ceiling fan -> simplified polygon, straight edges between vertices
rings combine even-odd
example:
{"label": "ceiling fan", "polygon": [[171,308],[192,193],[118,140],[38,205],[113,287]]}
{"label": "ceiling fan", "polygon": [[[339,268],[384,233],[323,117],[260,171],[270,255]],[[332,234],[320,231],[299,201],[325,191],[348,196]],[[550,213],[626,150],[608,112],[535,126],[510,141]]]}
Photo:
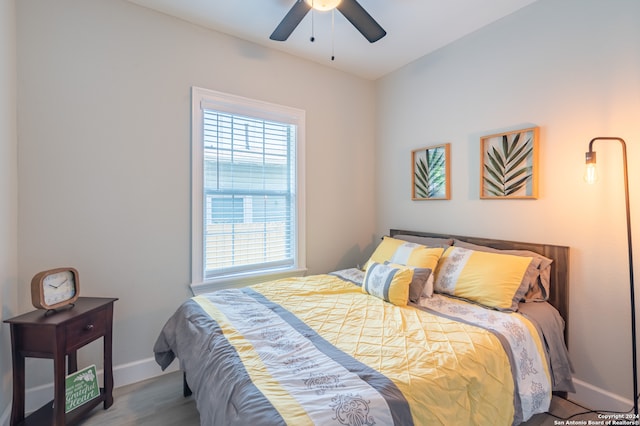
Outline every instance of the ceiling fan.
{"label": "ceiling fan", "polygon": [[371,43],[375,42],[385,36],[386,32],[356,0],[296,0],[296,2],[270,36],[270,40],[281,41],[285,41],[306,15],[312,8],[323,11],[337,8],[348,21]]}

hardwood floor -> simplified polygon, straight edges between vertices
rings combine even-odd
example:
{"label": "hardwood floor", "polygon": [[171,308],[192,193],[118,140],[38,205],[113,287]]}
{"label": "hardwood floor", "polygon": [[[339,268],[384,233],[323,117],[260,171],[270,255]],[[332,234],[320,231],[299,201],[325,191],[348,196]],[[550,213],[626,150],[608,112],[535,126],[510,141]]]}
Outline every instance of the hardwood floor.
{"label": "hardwood floor", "polygon": [[193,397],[184,398],[182,394],[182,372],[177,371],[155,378],[114,389],[114,404],[105,411],[100,404],[79,424],[85,426],[172,426],[176,425],[185,426],[195,426],[200,425],[200,418]]}
{"label": "hardwood floor", "polygon": [[[200,418],[193,397],[186,398],[182,397],[182,372],[174,372],[159,377],[119,388],[114,389],[114,405],[107,410],[103,410],[101,405],[94,409],[87,418],[78,424],[85,426],[172,426],[176,425],[185,426],[195,426],[200,424]],[[579,424],[560,420],[576,413],[581,413],[586,410],[559,397],[554,397],[549,411],[562,419],[556,418],[548,414],[538,414],[522,425],[528,426],[555,426],[563,424]],[[570,418],[575,421],[601,420],[595,412]]]}
{"label": "hardwood floor", "polygon": [[[529,421],[522,424],[528,426],[554,426],[572,424],[583,424],[579,421],[585,421],[587,425],[589,420],[594,421],[603,421],[598,417],[598,413],[589,412],[585,414],[588,410],[573,403],[567,400],[554,396],[551,403],[548,413],[534,415]],[[580,413],[585,413],[578,415]]]}

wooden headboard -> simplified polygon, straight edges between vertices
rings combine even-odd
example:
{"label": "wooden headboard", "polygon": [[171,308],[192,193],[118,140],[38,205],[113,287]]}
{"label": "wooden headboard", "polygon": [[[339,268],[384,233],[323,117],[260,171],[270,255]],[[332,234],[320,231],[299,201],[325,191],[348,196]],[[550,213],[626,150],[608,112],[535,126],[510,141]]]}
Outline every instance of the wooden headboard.
{"label": "wooden headboard", "polygon": [[[409,235],[425,237],[450,238],[456,239],[474,244],[481,245],[504,250],[529,250],[540,254],[553,260],[551,267],[549,303],[553,305],[560,313],[567,324],[569,317],[569,247],[555,245],[520,242],[474,237],[425,232],[390,229],[390,236],[401,235]],[[568,326],[565,323],[565,339],[568,343],[567,336]]]}

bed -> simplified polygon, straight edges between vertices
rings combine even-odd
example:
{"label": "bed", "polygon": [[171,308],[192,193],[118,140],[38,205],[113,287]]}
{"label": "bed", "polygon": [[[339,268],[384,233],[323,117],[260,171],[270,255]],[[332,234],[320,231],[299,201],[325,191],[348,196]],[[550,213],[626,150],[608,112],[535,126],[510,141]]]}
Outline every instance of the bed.
{"label": "bed", "polygon": [[164,325],[153,348],[156,360],[164,371],[177,357],[185,378],[185,394],[193,392],[203,425],[407,425],[468,424],[505,425],[518,424],[548,409],[552,393],[574,392],[565,341],[568,312],[568,247],[392,229],[360,270],[355,268],[299,278],[288,278],[237,289],[227,289],[196,296],[183,303]]}

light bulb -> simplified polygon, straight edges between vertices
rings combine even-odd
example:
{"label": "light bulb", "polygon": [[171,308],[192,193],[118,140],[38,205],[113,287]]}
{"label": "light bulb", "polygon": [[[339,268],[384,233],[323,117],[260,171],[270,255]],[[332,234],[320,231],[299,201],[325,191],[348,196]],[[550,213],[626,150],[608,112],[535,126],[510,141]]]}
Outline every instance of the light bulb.
{"label": "light bulb", "polygon": [[591,184],[595,183],[597,179],[596,160],[596,153],[592,151],[588,151],[585,156],[585,167],[584,178],[585,182]]}
{"label": "light bulb", "polygon": [[595,165],[595,163],[588,163],[585,168],[584,177],[585,182],[592,184],[596,182],[597,180],[597,171]]}
{"label": "light bulb", "polygon": [[335,8],[340,4],[341,0],[305,0],[307,4],[316,10],[321,11],[327,11],[331,10]]}

